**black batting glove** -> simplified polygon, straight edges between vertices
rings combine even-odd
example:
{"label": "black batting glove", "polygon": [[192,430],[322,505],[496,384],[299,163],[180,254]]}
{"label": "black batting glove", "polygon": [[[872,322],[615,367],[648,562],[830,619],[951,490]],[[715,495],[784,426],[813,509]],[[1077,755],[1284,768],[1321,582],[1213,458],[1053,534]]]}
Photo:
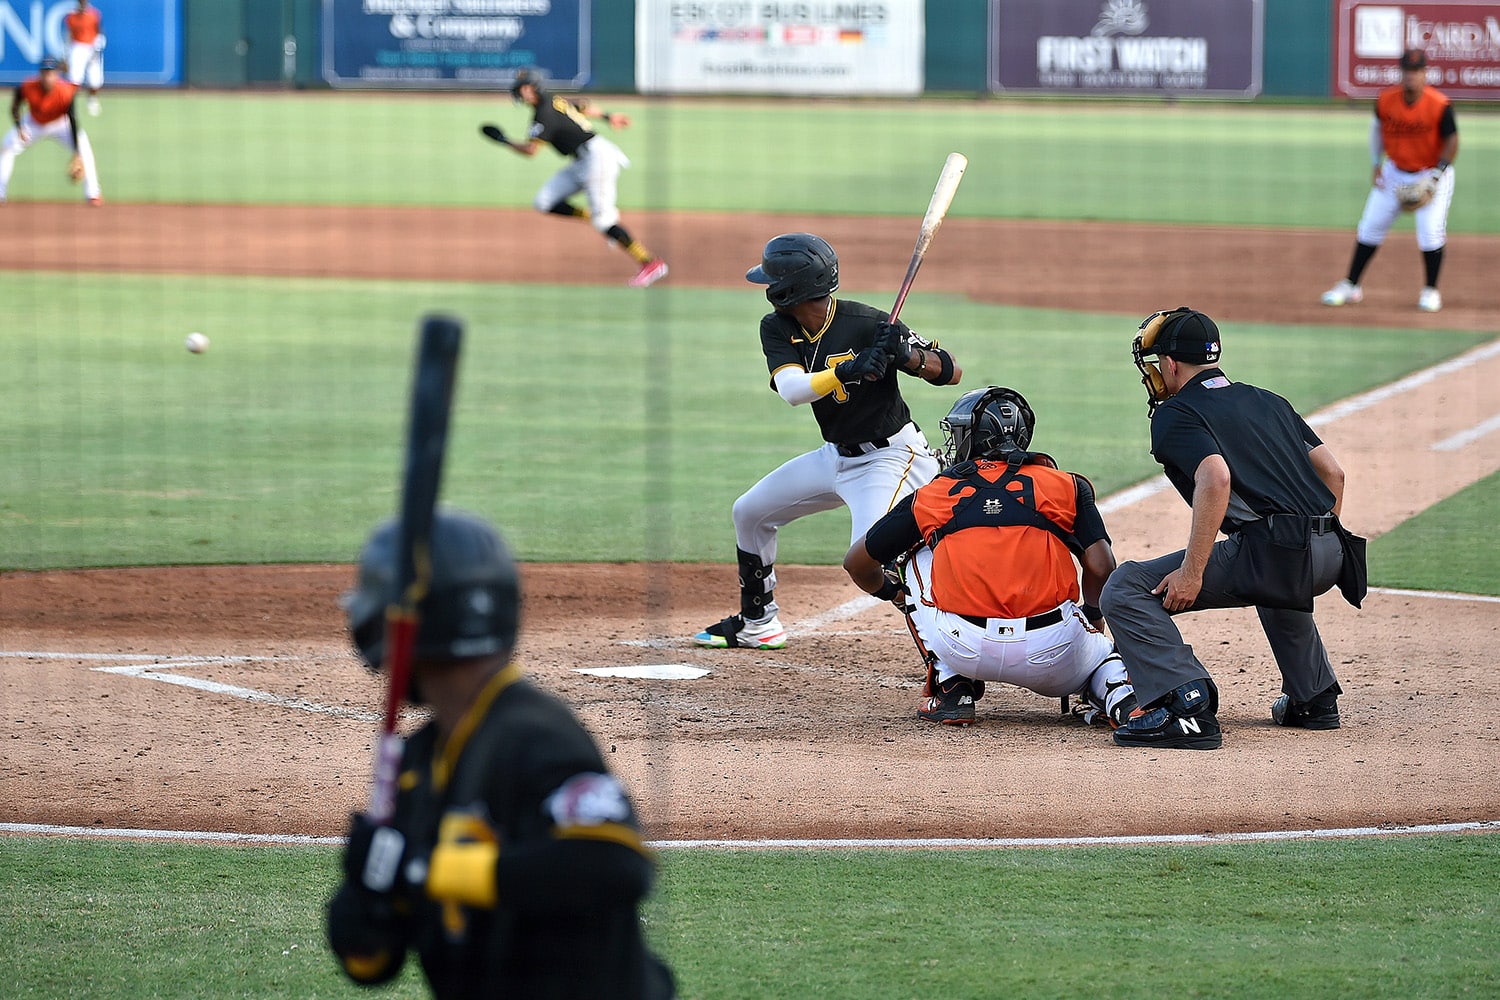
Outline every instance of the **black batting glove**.
{"label": "black batting glove", "polygon": [[864,349],[853,358],[839,363],[834,370],[836,376],[842,384],[863,380],[874,381],[884,377],[889,361],[885,352],[876,345]]}
{"label": "black batting glove", "polygon": [[406,892],[425,883],[427,860],[413,856],[402,833],[391,826],[375,825],[365,814],[357,814],[352,817],[343,864],[345,875],[350,882],[371,892],[384,895]]}
{"label": "black batting glove", "polygon": [[877,327],[879,332],[874,345],[880,348],[897,367],[906,368],[912,359],[913,350],[898,326],[888,322],[880,322]]}

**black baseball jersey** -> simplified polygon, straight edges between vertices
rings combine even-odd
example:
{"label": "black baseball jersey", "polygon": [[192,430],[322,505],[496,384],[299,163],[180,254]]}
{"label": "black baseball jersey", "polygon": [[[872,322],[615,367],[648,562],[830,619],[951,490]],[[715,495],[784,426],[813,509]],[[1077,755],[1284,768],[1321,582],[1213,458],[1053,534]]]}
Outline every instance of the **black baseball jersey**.
{"label": "black baseball jersey", "polygon": [[1277,513],[1317,516],[1330,513],[1336,498],[1317,475],[1307,454],[1323,442],[1282,396],[1249,384],[1230,381],[1218,368],[1199,373],[1179,392],[1156,408],[1151,419],[1152,453],[1179,494],[1191,505],[1196,470],[1204,459],[1216,453],[1224,458],[1231,475],[1231,495],[1223,529],[1228,534],[1250,522]]}
{"label": "black baseball jersey", "polygon": [[435,997],[541,997],[589,1000],[604,996],[660,1000],[674,996],[671,972],[644,946],[637,907],[654,882],[654,865],[641,839],[632,803],[616,779],[609,773],[592,739],[565,705],[521,679],[514,664],[495,676],[444,745],[431,723],[406,743],[393,824],[407,837],[408,855],[427,856],[440,844],[496,843],[494,910],[439,903],[425,897],[417,901],[406,926]]}
{"label": "black baseball jersey", "polygon": [[[835,367],[873,344],[879,335],[878,324],[889,319],[888,313],[857,301],[831,299],[832,307],[828,321],[820,331],[810,333],[789,316],[774,312],[764,316],[759,329],[773,389],[776,372],[789,367],[798,367],[812,373]],[[912,419],[897,382],[898,368],[893,363],[880,380],[846,383],[810,404],[825,441],[840,444],[855,444],[893,435]],[[916,347],[929,348],[937,345],[919,337],[898,321],[903,336]]]}
{"label": "black baseball jersey", "polygon": [[568,156],[576,156],[579,149],[595,135],[591,121],[567,98],[539,92],[533,120],[528,132],[529,137],[549,143],[561,154]]}

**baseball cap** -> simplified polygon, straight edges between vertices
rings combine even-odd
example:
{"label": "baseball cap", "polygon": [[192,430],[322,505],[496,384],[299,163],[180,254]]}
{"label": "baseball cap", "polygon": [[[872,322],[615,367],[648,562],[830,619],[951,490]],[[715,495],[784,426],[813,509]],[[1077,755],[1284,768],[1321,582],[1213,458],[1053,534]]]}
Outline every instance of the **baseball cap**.
{"label": "baseball cap", "polygon": [[1179,316],[1169,319],[1155,340],[1156,353],[1163,356],[1169,356],[1179,361],[1197,365],[1218,363],[1221,352],[1221,337],[1216,323],[1208,316],[1195,310],[1188,310]]}
{"label": "baseball cap", "polygon": [[1427,66],[1427,61],[1425,51],[1417,48],[1411,48],[1405,50],[1402,54],[1399,61],[1400,68],[1404,70],[1413,70],[1422,69]]}
{"label": "baseball cap", "polygon": [[41,60],[38,67],[39,71],[51,70],[56,71],[60,70],[61,66],[60,62],[57,58],[48,56]]}

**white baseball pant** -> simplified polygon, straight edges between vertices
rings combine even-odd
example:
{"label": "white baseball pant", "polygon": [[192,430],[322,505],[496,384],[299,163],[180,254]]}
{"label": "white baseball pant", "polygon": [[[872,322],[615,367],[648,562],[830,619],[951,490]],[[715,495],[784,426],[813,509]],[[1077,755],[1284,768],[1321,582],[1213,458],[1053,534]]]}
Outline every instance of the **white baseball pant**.
{"label": "white baseball pant", "polygon": [[101,197],[101,190],[90,142],[85,132],[80,128],[78,132],[78,146],[74,148],[71,125],[65,116],[43,125],[36,123],[29,113],[23,114],[20,126],[11,128],[0,142],[0,200],[5,199],[16,159],[20,153],[41,139],[50,139],[63,147],[69,154],[78,153],[84,163],[83,194],[86,200]]}

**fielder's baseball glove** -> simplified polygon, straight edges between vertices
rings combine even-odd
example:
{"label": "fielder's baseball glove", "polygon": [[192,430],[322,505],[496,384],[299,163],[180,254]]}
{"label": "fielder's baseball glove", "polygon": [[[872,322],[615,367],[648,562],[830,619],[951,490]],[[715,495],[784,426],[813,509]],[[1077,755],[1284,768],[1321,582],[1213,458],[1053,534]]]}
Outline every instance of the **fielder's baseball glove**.
{"label": "fielder's baseball glove", "polygon": [[81,155],[75,154],[70,159],[67,169],[67,175],[70,181],[76,183],[83,179],[85,172],[85,168]]}
{"label": "fielder's baseball glove", "polygon": [[1417,181],[1398,185],[1395,194],[1402,210],[1413,211],[1424,206],[1430,202],[1435,193],[1439,176],[1435,173],[1429,173]]}

